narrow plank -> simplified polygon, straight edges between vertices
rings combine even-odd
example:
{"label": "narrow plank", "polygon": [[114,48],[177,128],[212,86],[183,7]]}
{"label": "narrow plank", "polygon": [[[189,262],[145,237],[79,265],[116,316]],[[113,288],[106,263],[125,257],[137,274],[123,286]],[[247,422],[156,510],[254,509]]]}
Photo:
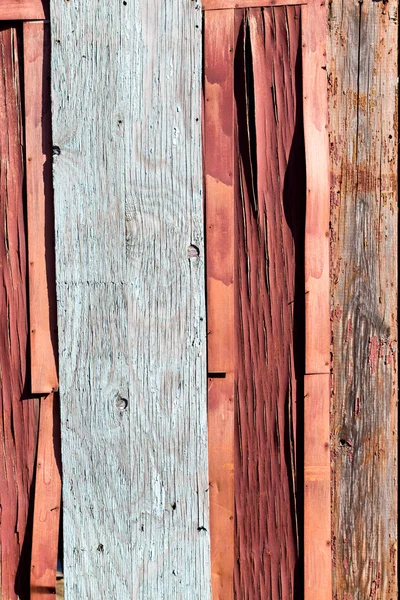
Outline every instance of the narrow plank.
{"label": "narrow plank", "polygon": [[304,600],[332,600],[332,563],[331,540],[330,489],[330,428],[329,420],[330,392],[330,374],[305,375],[304,396],[304,548]]}
{"label": "narrow plank", "polygon": [[50,40],[49,25],[41,22],[25,22],[23,26],[24,48],[24,79],[25,113],[27,211],[28,229],[29,295],[31,370],[31,388],[33,393],[48,393],[58,389],[57,364],[57,327],[54,256],[54,220],[52,182],[52,153],[50,87],[49,79],[50,67]]}
{"label": "narrow plank", "polygon": [[19,20],[41,20],[49,18],[49,9],[48,0],[0,0],[0,21]]}
{"label": "narrow plank", "polygon": [[206,212],[207,318],[209,387],[208,392],[208,416],[211,552],[211,565],[213,598],[220,600],[233,600],[234,546],[234,410],[234,291],[234,208],[234,84],[233,79],[234,57],[234,10],[206,13],[204,25],[204,148]]}
{"label": "narrow plank", "polygon": [[365,3],[356,6],[351,3],[333,4],[329,16],[328,61],[331,158],[332,288],[333,353],[334,357],[332,408],[333,479],[332,516],[334,569],[333,590],[337,598],[397,598],[398,588],[398,361],[398,159],[398,2],[385,4]]}
{"label": "narrow plank", "polygon": [[304,345],[304,247],[305,189],[304,148],[302,122],[300,11],[299,7],[250,9],[242,20],[235,60],[235,92],[238,115],[239,188],[236,197],[236,250],[237,288],[236,299],[237,357],[236,364],[237,404],[235,456],[236,554],[235,567],[235,597],[256,600],[263,598],[294,600],[302,596],[302,584],[299,563],[298,505],[297,490],[298,481],[297,448],[297,402],[303,402]]}
{"label": "narrow plank", "polygon": [[29,596],[29,552],[31,536],[30,512],[32,484],[36,447],[38,400],[29,399],[27,359],[27,341],[28,333],[27,300],[26,227],[25,229],[23,188],[24,170],[22,148],[22,125],[20,87],[18,30],[8,24],[1,24],[0,29],[0,257],[0,478],[0,598],[11,600]]}
{"label": "narrow plank", "polygon": [[56,589],[56,575],[58,552],[59,529],[61,506],[61,466],[60,443],[60,420],[58,394],[52,393],[40,399],[40,412],[34,501],[30,588],[30,600],[53,600]]}
{"label": "narrow plank", "polygon": [[305,373],[330,373],[330,348],[331,336],[330,313],[329,247],[330,243],[329,231],[330,209],[328,118],[327,101],[326,44],[326,4],[318,2],[302,7],[302,49],[304,132],[306,160],[307,190],[305,248],[306,340]]}
{"label": "narrow plank", "polygon": [[232,0],[203,0],[202,5],[203,10],[240,9],[262,7],[277,7],[307,4],[307,0]]}
{"label": "narrow plank", "polygon": [[211,599],[208,501],[205,284],[201,138],[202,12],[192,2],[154,0],[111,4],[94,0],[81,3],[53,1],[51,6],[52,60],[53,141],[60,151],[54,157],[54,178],[60,370],[60,390],[64,495],[65,599],[87,598],[129,600],[133,598]]}

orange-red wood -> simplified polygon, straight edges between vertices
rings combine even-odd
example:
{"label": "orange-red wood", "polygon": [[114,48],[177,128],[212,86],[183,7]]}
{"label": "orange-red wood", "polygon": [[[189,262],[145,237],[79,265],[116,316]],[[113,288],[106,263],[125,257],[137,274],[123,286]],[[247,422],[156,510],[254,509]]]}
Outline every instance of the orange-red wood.
{"label": "orange-red wood", "polygon": [[206,216],[207,272],[208,357],[209,384],[208,411],[211,550],[213,600],[229,600],[233,598],[234,532],[234,303],[234,99],[233,76],[234,46],[234,10],[209,12],[205,14],[204,63],[205,73],[204,102]]}
{"label": "orange-red wood", "polygon": [[42,394],[58,389],[57,369],[55,272],[54,261],[54,229],[52,183],[51,107],[50,103],[49,70],[50,53],[49,26],[41,22],[26,22],[23,26],[24,48],[24,70],[26,141],[26,169],[27,191],[29,283],[30,338],[31,356],[31,378],[32,392]]}
{"label": "orange-red wood", "polygon": [[205,10],[237,9],[262,7],[274,7],[307,4],[307,0],[232,0],[203,0],[202,7]]}
{"label": "orange-red wood", "polygon": [[326,7],[324,3],[314,3],[301,8],[302,20],[303,100],[307,195],[306,206],[305,250],[305,322],[306,330],[304,416],[304,600],[331,600],[332,594],[330,477],[330,347],[331,335],[330,312],[330,278],[329,259],[330,237],[329,223],[330,219],[329,150],[326,57]]}
{"label": "orange-red wood", "polygon": [[326,6],[322,3],[314,3],[302,8],[303,90],[304,132],[305,142],[307,189],[305,248],[306,338],[305,374],[330,373],[330,343],[331,337],[329,291],[330,282],[329,275],[329,259],[330,235],[329,231],[330,211],[329,154],[327,92],[326,51]]}
{"label": "orange-red wood", "polygon": [[38,413],[38,400],[29,397],[29,370],[27,366],[27,338],[28,334],[27,301],[26,230],[24,211],[24,171],[22,147],[22,130],[19,63],[19,43],[17,29],[9,24],[0,24],[0,237],[0,462],[0,598],[7,600],[29,597],[29,558],[31,539],[30,507],[36,448]]}
{"label": "orange-red wood", "polygon": [[61,503],[61,482],[59,412],[59,402],[57,393],[52,393],[40,399],[40,415],[36,475],[31,568],[31,600],[53,600],[56,587],[56,574]]}
{"label": "orange-red wood", "polygon": [[304,485],[305,489],[304,502],[304,600],[331,600],[332,595],[331,523],[330,510],[330,435],[329,416],[330,394],[330,374],[325,374],[305,376],[304,399]]}
{"label": "orange-red wood", "polygon": [[48,4],[48,0],[0,0],[0,20],[41,20],[49,18]]}

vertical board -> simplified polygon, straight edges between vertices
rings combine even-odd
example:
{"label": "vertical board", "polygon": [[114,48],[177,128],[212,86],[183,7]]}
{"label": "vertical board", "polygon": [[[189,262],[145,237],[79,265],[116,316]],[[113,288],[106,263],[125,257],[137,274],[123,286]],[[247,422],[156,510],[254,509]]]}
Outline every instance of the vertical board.
{"label": "vertical board", "polygon": [[330,431],[329,415],[330,393],[330,374],[314,374],[305,376],[304,392],[305,403],[304,410],[304,562],[304,600],[330,600],[332,596],[331,522],[330,515]]}
{"label": "vertical board", "polygon": [[1,24],[0,29],[0,280],[0,444],[1,451],[0,470],[0,597],[9,600],[14,600],[20,595],[29,594],[29,559],[30,531],[27,527],[30,496],[36,448],[37,418],[37,400],[29,399],[27,380],[27,340],[28,336],[27,305],[26,238],[23,201],[23,170],[20,86],[16,28]]}
{"label": "vertical board", "polygon": [[213,600],[233,600],[234,544],[234,351],[234,232],[235,228],[234,169],[235,142],[234,101],[234,10],[205,12],[204,29],[204,156],[206,207],[207,321],[208,356],[208,415],[210,506],[212,594]]}
{"label": "vertical board", "polygon": [[[326,66],[326,6],[324,2],[315,2],[301,9],[302,25],[303,95],[304,117],[304,130],[307,180],[306,223],[305,238],[305,310],[306,342],[305,373],[310,374],[330,373],[330,352],[331,332],[330,317],[329,230],[330,208],[328,116]],[[329,411],[324,417],[329,420]]]}
{"label": "vertical board", "polygon": [[29,292],[31,375],[31,389],[33,393],[49,393],[58,388],[57,365],[57,328],[54,255],[54,219],[52,185],[52,169],[50,86],[49,78],[50,68],[50,44],[49,25],[42,22],[25,22],[23,26],[25,122],[26,157],[27,218],[28,226]]}
{"label": "vertical board", "polygon": [[237,233],[237,367],[237,435],[235,445],[235,486],[236,532],[235,597],[256,600],[262,598],[299,598],[302,592],[298,561],[299,551],[296,446],[296,401],[303,401],[304,349],[304,213],[305,209],[304,148],[302,125],[300,21],[300,9],[296,7],[282,7],[271,9],[252,9],[247,12],[241,25],[235,59],[235,92],[238,115],[239,180],[236,211]]}
{"label": "vertical board", "polygon": [[52,393],[40,399],[40,411],[38,445],[36,464],[34,507],[31,560],[31,589],[30,600],[53,600],[56,588],[56,574],[58,553],[59,527],[61,508],[61,492],[60,433],[59,402],[57,393]]}
{"label": "vertical board", "polygon": [[332,393],[333,499],[332,512],[333,522],[334,594],[338,599],[349,598],[356,600],[373,597],[387,600],[397,597],[397,479],[398,475],[397,448],[398,441],[397,398],[397,161],[398,128],[397,77],[398,3],[332,3],[328,18],[329,26],[328,78],[330,86],[330,130],[332,179],[331,183],[332,259],[331,269],[334,373]]}
{"label": "vertical board", "polygon": [[67,600],[79,598],[117,599],[178,598],[189,600],[210,598],[210,577],[208,501],[204,259],[201,160],[201,9],[194,3],[130,0],[113,4],[91,0],[85,3],[53,1],[51,6],[52,46],[52,79],[55,204],[63,479],[65,562],[65,591]]}

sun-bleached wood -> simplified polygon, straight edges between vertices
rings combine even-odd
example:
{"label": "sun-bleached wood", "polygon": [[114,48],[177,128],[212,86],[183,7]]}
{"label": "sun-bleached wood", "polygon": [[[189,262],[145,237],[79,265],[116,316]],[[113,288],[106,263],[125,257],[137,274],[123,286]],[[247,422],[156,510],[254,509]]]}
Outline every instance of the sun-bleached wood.
{"label": "sun-bleached wood", "polygon": [[31,382],[31,393],[45,394],[58,389],[57,362],[57,329],[54,254],[54,223],[52,181],[51,115],[49,74],[50,70],[50,33],[48,24],[34,21],[23,23],[25,126],[26,170],[28,240],[30,337]]}
{"label": "sun-bleached wood", "polygon": [[325,374],[305,375],[304,392],[304,524],[304,600],[331,600],[332,596],[331,522],[330,503],[330,429],[329,416],[330,394],[330,374]]}
{"label": "sun-bleached wood", "polygon": [[211,567],[213,600],[233,600],[234,542],[234,378],[234,271],[235,267],[234,254],[234,169],[235,144],[234,125],[234,10],[209,12],[205,13],[204,50],[204,149],[206,208],[207,318],[209,386],[208,393],[209,478],[210,482]]}
{"label": "sun-bleached wood", "polygon": [[330,208],[329,154],[326,57],[326,5],[318,2],[302,7],[302,51],[303,89],[304,136],[305,142],[307,199],[306,204],[305,253],[305,312],[306,340],[305,373],[309,374],[330,372],[330,343],[331,339],[329,257],[330,238],[329,233]]}
{"label": "sun-bleached wood", "polygon": [[207,459],[206,334],[201,135],[202,13],[196,3],[164,0],[110,3],[89,0],[84,3],[53,1],[51,5],[52,59],[53,144],[59,149],[54,157],[54,176],[61,413],[63,474],[65,599],[87,598],[128,600],[172,598],[209,600],[211,596]]}
{"label": "sun-bleached wood", "polygon": [[0,0],[0,20],[42,20],[48,18],[48,0]]}
{"label": "sun-bleached wood", "polygon": [[40,399],[40,411],[36,468],[34,503],[31,559],[30,600],[51,600],[54,596],[56,588],[56,574],[58,553],[59,527],[61,508],[61,477],[60,434],[59,405],[58,394],[52,393]]}

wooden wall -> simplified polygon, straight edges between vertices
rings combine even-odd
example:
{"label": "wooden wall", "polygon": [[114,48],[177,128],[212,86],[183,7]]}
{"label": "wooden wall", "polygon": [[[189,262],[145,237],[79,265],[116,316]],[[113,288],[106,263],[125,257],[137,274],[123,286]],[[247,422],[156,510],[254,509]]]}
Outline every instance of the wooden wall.
{"label": "wooden wall", "polygon": [[202,17],[199,4],[179,0],[146,2],[91,0],[84,2],[51,2],[53,127],[57,281],[64,508],[64,567],[67,599],[86,598],[183,598],[210,598],[207,449],[205,280],[204,269],[201,133]]}
{"label": "wooden wall", "polygon": [[397,57],[398,15],[396,2],[352,2],[331,2],[328,20],[329,53],[327,67],[330,106],[331,180],[331,293],[332,299],[333,361],[331,439],[332,451],[332,496],[334,597],[338,600],[372,598],[388,599],[397,598],[397,444],[397,184],[398,109],[396,84],[398,72]]}

